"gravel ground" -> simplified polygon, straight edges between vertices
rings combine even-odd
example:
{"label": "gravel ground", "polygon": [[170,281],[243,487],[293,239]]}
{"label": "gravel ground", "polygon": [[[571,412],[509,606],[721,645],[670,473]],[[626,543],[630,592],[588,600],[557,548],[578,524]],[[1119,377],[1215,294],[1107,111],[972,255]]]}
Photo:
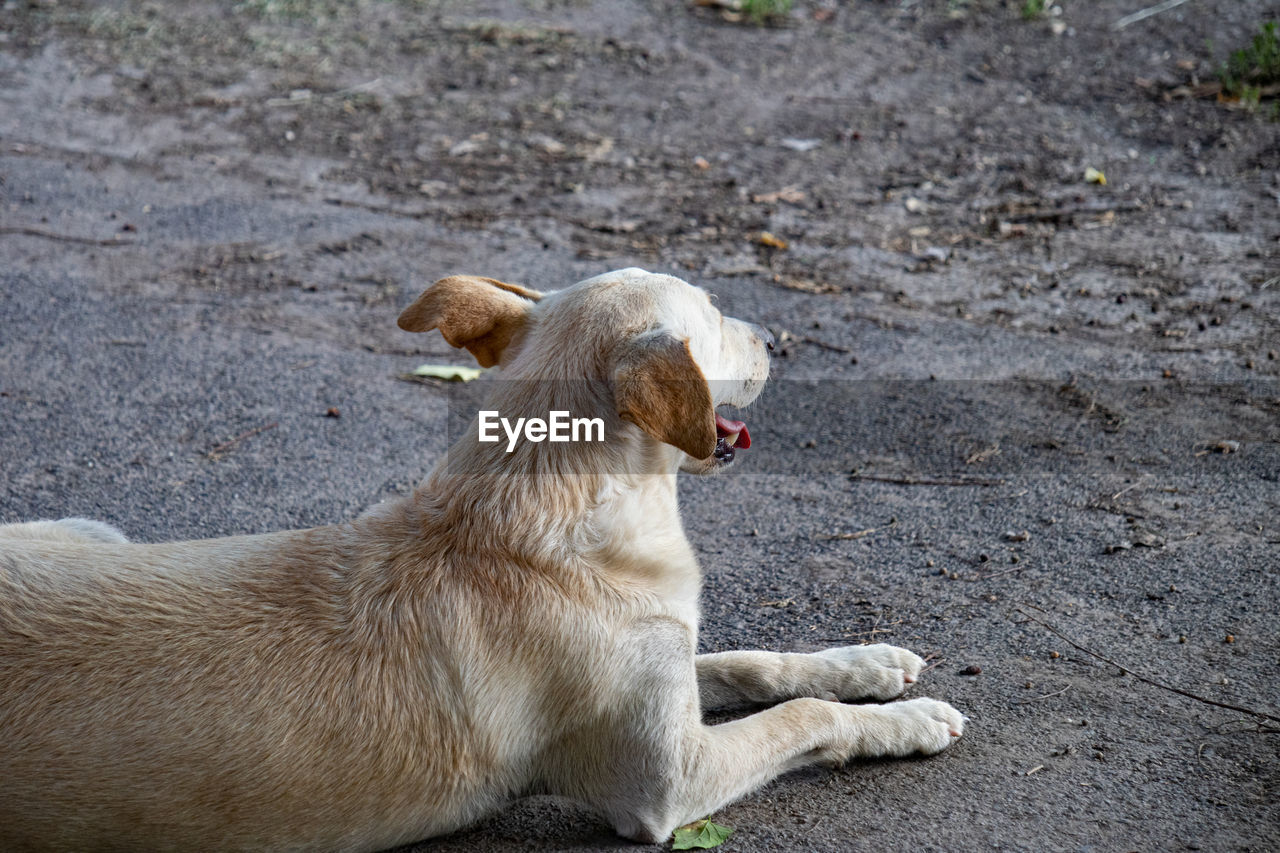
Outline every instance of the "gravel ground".
{"label": "gravel ground", "polygon": [[[723,850],[1274,850],[1280,848],[1280,607],[1280,132],[1260,114],[1194,95],[1229,49],[1250,39],[1269,3],[1199,0],[1117,31],[1111,23],[1145,3],[1104,0],[1026,21],[1017,2],[797,4],[784,26],[752,27],[686,2],[428,2],[91,3],[7,3],[0,51],[0,521],[79,515],[108,520],[144,542],[335,523],[413,487],[445,449],[449,391],[395,379],[423,361],[467,363],[438,338],[398,331],[398,310],[436,277],[466,271],[549,289],[630,264],[680,276],[712,290],[725,312],[764,324],[782,341],[771,388],[746,414],[755,443],[728,477],[681,481],[687,528],[706,569],[702,647],[808,650],[866,640],[908,646],[936,663],[912,690],[957,705],[973,720],[965,738],[940,757],[792,773],[715,816],[736,830]],[[532,797],[469,830],[411,850],[632,849],[576,804]]]}

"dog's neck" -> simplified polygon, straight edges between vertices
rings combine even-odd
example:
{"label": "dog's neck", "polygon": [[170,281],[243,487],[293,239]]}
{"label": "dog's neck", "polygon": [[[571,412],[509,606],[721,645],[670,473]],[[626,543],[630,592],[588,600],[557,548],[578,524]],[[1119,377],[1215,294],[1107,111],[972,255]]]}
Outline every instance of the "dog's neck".
{"label": "dog's neck", "polygon": [[701,580],[697,562],[680,522],[675,479],[681,455],[615,415],[598,387],[581,382],[568,386],[537,382],[504,382],[485,407],[515,418],[555,410],[604,415],[604,442],[520,442],[508,453],[506,442],[480,443],[475,421],[437,464],[415,496],[415,503],[448,535],[451,546],[465,552],[507,554],[517,563],[547,571],[589,572],[687,608],[695,607]]}

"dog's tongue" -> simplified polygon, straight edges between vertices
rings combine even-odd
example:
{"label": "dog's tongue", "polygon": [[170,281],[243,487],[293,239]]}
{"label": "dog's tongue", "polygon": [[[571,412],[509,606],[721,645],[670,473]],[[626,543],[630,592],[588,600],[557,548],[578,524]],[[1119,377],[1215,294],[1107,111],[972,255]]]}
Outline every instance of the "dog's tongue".
{"label": "dog's tongue", "polygon": [[728,444],[739,449],[748,449],[751,445],[751,439],[745,423],[740,421],[731,421],[716,413],[715,418],[718,437],[726,438]]}

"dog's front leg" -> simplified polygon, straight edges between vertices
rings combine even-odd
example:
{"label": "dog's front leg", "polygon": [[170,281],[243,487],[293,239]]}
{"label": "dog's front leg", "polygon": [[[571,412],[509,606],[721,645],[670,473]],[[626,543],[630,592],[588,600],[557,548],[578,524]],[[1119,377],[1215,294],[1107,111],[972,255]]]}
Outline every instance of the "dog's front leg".
{"label": "dog's front leg", "polygon": [[698,686],[702,707],[707,708],[754,704],[771,704],[789,699],[805,697],[844,701],[863,699],[890,699],[902,694],[907,684],[913,682],[923,667],[924,661],[910,651],[885,644],[833,648],[812,654],[735,651],[698,655],[696,659]]}
{"label": "dog's front leg", "polygon": [[[930,699],[856,706],[814,698],[797,698],[736,721],[708,727],[700,720],[700,676],[752,670],[752,662],[778,665],[784,670],[798,659],[850,659],[849,650],[832,650],[814,655],[775,655],[759,652],[731,653],[694,658],[692,628],[664,620],[651,620],[638,624],[633,634],[613,647],[606,667],[592,679],[613,699],[599,702],[596,719],[576,730],[545,752],[539,789],[579,799],[599,809],[622,836],[647,841],[665,841],[674,828],[707,815],[787,771],[816,763],[839,763],[854,757],[900,756],[937,753],[963,732],[965,718],[948,704]],[[797,673],[809,666],[800,662]],[[906,661],[917,672],[918,663]]]}
{"label": "dog's front leg", "polygon": [[[925,698],[879,705],[852,706],[816,699],[795,699],[742,719],[710,727],[691,719],[684,728],[675,755],[650,755],[648,760],[636,763],[635,756],[611,756],[619,770],[643,771],[630,778],[604,802],[596,801],[621,835],[645,842],[665,841],[676,827],[706,816],[783,773],[812,764],[839,764],[855,757],[900,757],[918,753],[931,754],[941,751],[963,732],[965,718],[949,704]],[[670,772],[666,779],[653,776]]]}

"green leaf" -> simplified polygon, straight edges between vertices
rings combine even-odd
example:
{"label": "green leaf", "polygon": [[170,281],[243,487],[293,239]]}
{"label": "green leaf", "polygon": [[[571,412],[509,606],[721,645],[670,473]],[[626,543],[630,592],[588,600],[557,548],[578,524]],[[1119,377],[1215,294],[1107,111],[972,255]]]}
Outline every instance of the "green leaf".
{"label": "green leaf", "polygon": [[433,378],[448,381],[458,381],[467,382],[475,379],[484,373],[484,369],[459,366],[424,364],[413,370],[411,376]]}
{"label": "green leaf", "polygon": [[674,832],[672,850],[685,850],[697,848],[704,849],[717,847],[725,841],[733,831],[732,829],[715,823],[709,819],[703,819],[678,828]]}

